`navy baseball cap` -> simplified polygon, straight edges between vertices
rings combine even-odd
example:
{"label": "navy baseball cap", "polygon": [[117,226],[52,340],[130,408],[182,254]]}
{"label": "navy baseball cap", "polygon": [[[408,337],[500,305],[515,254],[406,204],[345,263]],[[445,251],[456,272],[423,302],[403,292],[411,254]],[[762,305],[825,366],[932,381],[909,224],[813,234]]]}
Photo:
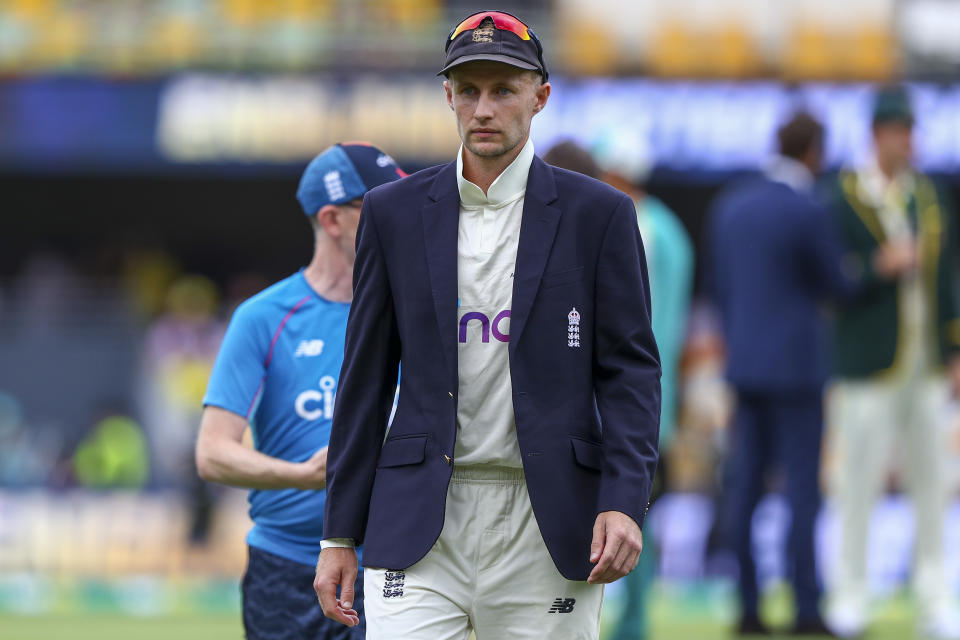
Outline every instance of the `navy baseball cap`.
{"label": "navy baseball cap", "polygon": [[486,60],[500,62],[523,69],[539,71],[545,83],[549,76],[544,62],[542,45],[532,30],[523,22],[511,14],[501,11],[482,11],[469,16],[450,32],[445,45],[445,63],[438,75],[447,75],[452,68],[471,61]]}
{"label": "navy baseball cap", "polygon": [[390,156],[368,142],[343,142],[330,147],[314,158],[307,166],[301,178],[297,192],[297,198],[306,215],[315,215],[323,206],[342,204],[361,197],[374,187],[405,177],[406,173],[401,170]]}

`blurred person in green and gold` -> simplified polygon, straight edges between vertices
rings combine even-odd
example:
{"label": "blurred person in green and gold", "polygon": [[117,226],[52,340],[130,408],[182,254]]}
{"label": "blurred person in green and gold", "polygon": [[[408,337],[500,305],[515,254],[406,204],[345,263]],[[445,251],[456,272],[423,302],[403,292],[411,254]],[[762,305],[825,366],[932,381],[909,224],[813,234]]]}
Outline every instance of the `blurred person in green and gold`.
{"label": "blurred person in green and gold", "polygon": [[960,389],[960,299],[958,295],[956,229],[952,204],[932,179],[912,166],[914,113],[904,87],[880,89],[874,103],[872,126],[874,153],[867,163],[854,170],[842,171],[828,187],[827,198],[845,243],[846,268],[861,284],[861,294],[836,309],[833,360],[835,381],[829,404],[832,479],[831,488],[841,524],[841,552],[830,594],[827,621],[840,636],[858,636],[867,629],[869,604],[866,560],[867,538],[873,508],[884,485],[894,451],[901,456],[916,519],[914,586],[923,633],[931,639],[960,638],[960,617],[945,574],[943,529],[947,501],[946,444],[938,419],[948,397],[948,380],[957,394]]}

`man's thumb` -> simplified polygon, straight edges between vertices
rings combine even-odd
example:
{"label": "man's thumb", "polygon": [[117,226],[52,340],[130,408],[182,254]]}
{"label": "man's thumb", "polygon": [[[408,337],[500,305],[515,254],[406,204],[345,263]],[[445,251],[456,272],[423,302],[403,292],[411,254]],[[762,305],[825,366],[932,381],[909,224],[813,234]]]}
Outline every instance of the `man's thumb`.
{"label": "man's thumb", "polygon": [[598,516],[593,529],[593,536],[591,545],[590,562],[597,562],[601,556],[605,537],[605,531],[604,520]]}
{"label": "man's thumb", "polygon": [[343,608],[348,609],[352,608],[354,597],[354,580],[345,580],[343,585],[341,587],[341,594],[340,599]]}

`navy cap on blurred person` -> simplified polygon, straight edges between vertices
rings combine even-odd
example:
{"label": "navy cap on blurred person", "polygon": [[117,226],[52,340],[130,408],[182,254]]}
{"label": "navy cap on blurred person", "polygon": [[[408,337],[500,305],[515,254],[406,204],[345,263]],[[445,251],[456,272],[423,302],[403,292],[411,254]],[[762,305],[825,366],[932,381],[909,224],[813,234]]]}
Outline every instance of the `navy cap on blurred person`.
{"label": "navy cap on blurred person", "polygon": [[880,88],[875,97],[872,122],[874,126],[892,122],[905,124],[911,127],[914,123],[914,116],[909,96],[905,88],[898,86]]}
{"label": "navy cap on blurred person", "polygon": [[323,206],[342,204],[361,197],[375,187],[407,176],[391,157],[376,147],[366,142],[343,142],[330,147],[314,158],[307,166],[301,178],[297,192],[297,198],[307,216],[315,215]]}
{"label": "navy cap on blurred person", "polygon": [[446,55],[444,65],[437,75],[447,75],[452,68],[471,61],[486,60],[500,62],[524,69],[538,71],[545,82],[549,77],[543,58],[543,50],[540,41],[530,28],[515,16],[501,11],[481,11],[466,18],[451,31],[446,41],[445,48]]}

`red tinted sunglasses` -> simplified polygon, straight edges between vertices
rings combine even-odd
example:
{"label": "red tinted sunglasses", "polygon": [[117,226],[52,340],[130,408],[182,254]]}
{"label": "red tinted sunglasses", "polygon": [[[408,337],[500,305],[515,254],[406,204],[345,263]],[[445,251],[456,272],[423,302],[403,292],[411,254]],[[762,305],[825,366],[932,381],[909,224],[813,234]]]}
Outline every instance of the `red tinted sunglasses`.
{"label": "red tinted sunglasses", "polygon": [[451,42],[459,35],[465,31],[477,28],[483,20],[490,18],[497,29],[509,31],[515,34],[523,40],[533,40],[542,56],[542,47],[536,35],[519,19],[507,13],[498,11],[488,11],[475,14],[468,17],[452,30],[446,42],[445,50],[449,48]]}

